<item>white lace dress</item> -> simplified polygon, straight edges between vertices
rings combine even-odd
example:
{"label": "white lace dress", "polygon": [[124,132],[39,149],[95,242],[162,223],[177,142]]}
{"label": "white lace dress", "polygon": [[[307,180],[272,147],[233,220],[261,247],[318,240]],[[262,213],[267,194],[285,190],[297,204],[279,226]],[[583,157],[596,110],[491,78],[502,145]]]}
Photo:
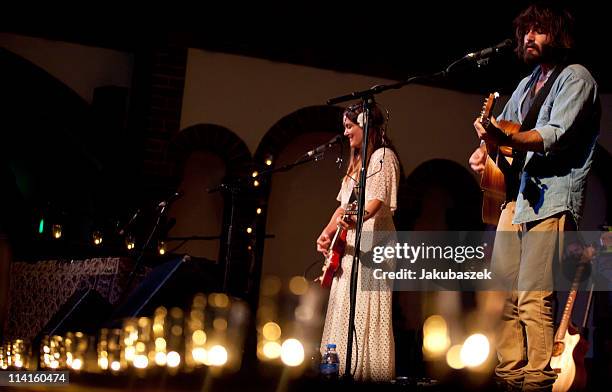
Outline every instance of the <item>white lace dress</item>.
{"label": "white lace dress", "polygon": [[[361,291],[361,284],[358,284],[355,318],[356,337],[353,341],[352,366],[355,380],[364,381],[388,381],[394,378],[395,359],[392,323],[392,293],[388,287],[378,290]],[[396,206],[400,174],[398,158],[390,149],[379,148],[373,153],[369,163],[366,185],[366,201],[377,199],[384,203],[375,216],[364,223],[361,247],[364,252],[371,243],[365,234],[377,231],[395,231],[392,216]],[[347,234],[347,246],[339,269],[332,283],[321,345],[322,354],[327,343],[335,343],[340,360],[340,373],[344,375],[347,346],[349,315],[349,302],[351,267],[354,253],[355,231],[351,229]],[[338,199],[344,208],[348,204],[355,181],[349,179],[342,184]],[[362,270],[368,270],[359,265],[360,283]]]}

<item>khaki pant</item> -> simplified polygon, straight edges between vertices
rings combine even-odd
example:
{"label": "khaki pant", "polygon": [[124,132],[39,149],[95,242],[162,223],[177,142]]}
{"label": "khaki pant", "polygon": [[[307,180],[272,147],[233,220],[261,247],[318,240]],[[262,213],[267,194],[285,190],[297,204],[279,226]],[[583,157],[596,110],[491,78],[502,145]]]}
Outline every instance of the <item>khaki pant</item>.
{"label": "khaki pant", "polygon": [[[493,253],[493,271],[512,282],[512,290],[506,293],[501,323],[500,327],[497,331],[497,351],[499,363],[496,369],[496,375],[512,386],[526,390],[550,390],[557,376],[549,365],[552,352],[554,331],[552,306],[553,268],[559,262],[563,241],[562,232],[574,229],[571,219],[564,212],[545,219],[520,225],[511,224],[516,203],[508,203],[502,212],[498,226]],[[529,287],[537,287],[537,290],[524,290]]]}

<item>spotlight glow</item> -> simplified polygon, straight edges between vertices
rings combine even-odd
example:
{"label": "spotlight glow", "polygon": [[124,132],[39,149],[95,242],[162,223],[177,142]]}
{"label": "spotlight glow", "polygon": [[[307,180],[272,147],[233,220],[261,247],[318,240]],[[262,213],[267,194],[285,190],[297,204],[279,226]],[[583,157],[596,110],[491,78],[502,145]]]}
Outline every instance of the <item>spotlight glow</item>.
{"label": "spotlight glow", "polygon": [[181,359],[180,354],[174,351],[170,351],[166,356],[167,362],[167,366],[173,368],[178,367],[181,361]]}
{"label": "spotlight glow", "polygon": [[227,350],[223,346],[219,345],[215,345],[209,350],[208,355],[208,363],[212,366],[222,366],[226,364],[228,357]]}
{"label": "spotlight glow", "polygon": [[166,341],[164,338],[160,337],[159,337],[155,339],[155,349],[158,351],[164,351],[166,348]]}
{"label": "spotlight glow", "polygon": [[489,354],[490,346],[488,339],[483,334],[473,334],[466,339],[460,352],[461,359],[467,367],[476,367],[485,362]]}
{"label": "spotlight glow", "polygon": [[263,346],[263,350],[262,350],[265,357],[271,359],[276,359],[280,357],[281,355],[282,348],[280,344],[278,342],[274,341],[267,341]]}
{"label": "spotlight glow", "polygon": [[125,357],[126,360],[131,362],[132,361],[134,360],[136,351],[134,346],[127,346],[129,347],[125,347],[124,353]]}
{"label": "spotlight glow", "polygon": [[193,344],[196,345],[201,346],[205,344],[207,338],[206,333],[202,330],[197,330],[193,332],[192,337]]}
{"label": "spotlight glow", "polygon": [[304,349],[302,344],[299,340],[291,338],[284,341],[281,347],[281,359],[284,364],[291,367],[295,367],[301,365],[304,360]]}
{"label": "spotlight glow", "polygon": [[111,370],[115,371],[115,372],[120,370],[121,368],[120,362],[118,361],[113,361],[111,364]]}
{"label": "spotlight glow", "polygon": [[104,357],[102,357],[98,359],[98,364],[101,370],[107,370],[109,365],[108,360],[108,358]]}
{"label": "spotlight glow", "polygon": [[207,362],[208,354],[207,350],[201,347],[197,348],[192,349],[192,356],[194,360],[195,361],[201,364],[205,364]]}
{"label": "spotlight glow", "polygon": [[446,322],[440,315],[433,315],[426,320],[423,327],[423,352],[429,356],[438,356],[444,354],[444,353],[450,345],[450,339],[448,336],[448,330]]}
{"label": "spotlight glow", "polygon": [[134,368],[135,367],[139,369],[143,369],[147,367],[148,365],[148,359],[146,355],[136,355],[133,361]]}
{"label": "spotlight glow", "polygon": [[459,370],[466,367],[461,358],[461,353],[462,345],[454,345],[447,351],[446,355],[446,359],[447,363],[451,368]]}
{"label": "spotlight glow", "polygon": [[71,365],[72,369],[76,370],[80,370],[82,368],[83,364],[82,360],[77,358],[73,360]]}
{"label": "spotlight glow", "polygon": [[167,357],[165,353],[160,351],[155,354],[155,361],[156,365],[161,366],[165,366],[167,362]]}
{"label": "spotlight glow", "polygon": [[289,285],[290,291],[295,295],[302,295],[306,293],[308,289],[308,282],[304,277],[300,276],[295,276],[290,280]]}
{"label": "spotlight glow", "polygon": [[281,330],[280,326],[276,323],[272,322],[268,322],[263,326],[262,330],[262,334],[266,340],[274,341],[280,339],[281,335]]}

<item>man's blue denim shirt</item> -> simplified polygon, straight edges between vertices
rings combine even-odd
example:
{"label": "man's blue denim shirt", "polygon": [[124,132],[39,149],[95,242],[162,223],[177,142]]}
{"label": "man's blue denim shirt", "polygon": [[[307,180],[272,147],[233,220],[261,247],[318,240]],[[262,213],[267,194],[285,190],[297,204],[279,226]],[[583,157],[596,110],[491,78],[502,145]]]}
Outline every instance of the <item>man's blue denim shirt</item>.
{"label": "man's blue denim shirt", "polygon": [[[601,112],[597,83],[586,68],[576,63],[566,67],[556,79],[540,110],[535,129],[543,138],[544,153],[528,151],[521,176],[513,223],[518,224],[540,220],[565,211],[569,211],[577,224],[581,219],[585,195],[587,174],[591,166],[599,128]],[[531,88],[537,81],[542,70],[538,65],[529,77],[523,78],[498,118],[522,124],[521,106]]]}

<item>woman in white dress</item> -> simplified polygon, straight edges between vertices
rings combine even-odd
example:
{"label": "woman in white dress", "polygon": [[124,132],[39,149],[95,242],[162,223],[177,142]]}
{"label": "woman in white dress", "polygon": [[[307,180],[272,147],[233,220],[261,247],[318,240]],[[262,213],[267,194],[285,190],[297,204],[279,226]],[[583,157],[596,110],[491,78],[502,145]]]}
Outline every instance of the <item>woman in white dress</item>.
{"label": "woman in white dress", "polygon": [[[353,190],[358,184],[361,165],[361,150],[363,138],[363,125],[362,104],[348,106],[343,115],[344,135],[348,138],[351,149],[349,165],[337,198],[340,204],[317,240],[317,250],[325,255],[338,225],[342,225],[348,228],[346,249],[339,268],[332,283],[321,345],[322,353],[328,343],[336,343],[340,362],[340,374],[344,374],[346,357],[349,319],[349,302],[351,267],[354,253],[355,233],[355,218],[347,223],[341,219],[350,201]],[[395,378],[394,341],[392,325],[392,297],[391,288],[383,285],[378,289],[364,291],[358,283],[355,319],[355,331],[352,354],[352,371],[355,380],[383,382]],[[392,218],[396,205],[400,174],[399,162],[396,154],[385,136],[385,117],[379,107],[374,105],[369,123],[370,128],[367,156],[368,165],[365,197],[366,201],[361,249],[365,251],[366,234],[378,231],[396,231]],[[360,283],[363,273],[372,273],[369,269],[359,264]]]}

